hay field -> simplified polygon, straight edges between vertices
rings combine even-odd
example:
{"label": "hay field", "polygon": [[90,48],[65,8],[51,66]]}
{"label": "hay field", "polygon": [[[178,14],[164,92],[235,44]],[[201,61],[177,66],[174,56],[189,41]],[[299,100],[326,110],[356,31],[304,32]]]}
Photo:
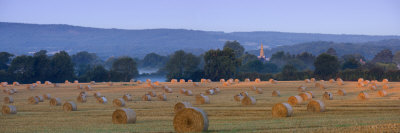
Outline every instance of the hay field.
{"label": "hay field", "polygon": [[[194,106],[203,109],[208,115],[210,132],[379,132],[385,131],[392,132],[400,132],[400,82],[389,82],[391,88],[386,90],[389,94],[385,97],[378,97],[378,91],[356,88],[358,82],[345,82],[342,86],[327,82],[323,83],[327,89],[323,90],[314,87],[314,83],[306,83],[302,81],[280,81],[276,84],[271,84],[265,80],[260,83],[245,83],[233,84],[225,87],[219,82],[208,83],[195,87],[190,83],[176,83],[162,82],[161,85],[166,85],[173,90],[173,93],[165,93],[168,101],[161,101],[156,97],[152,97],[152,101],[142,101],[141,97],[150,89],[145,83],[139,84],[127,82],[121,83],[114,83],[112,87],[104,83],[98,83],[91,85],[94,91],[88,91],[87,103],[77,103],[76,98],[82,90],[77,89],[75,84],[60,84],[60,87],[55,88],[51,85],[40,85],[33,90],[27,90],[25,85],[2,87],[0,89],[11,88],[16,88],[18,93],[11,95],[14,99],[14,104],[17,108],[18,113],[14,115],[0,115],[0,132],[103,132],[107,133],[112,132],[173,132],[174,105],[180,101],[189,101]],[[308,91],[313,91],[316,99],[322,100],[322,94],[326,91],[333,93],[333,100],[325,101],[326,111],[319,113],[313,113],[306,111],[308,100],[299,105],[292,106],[294,111],[292,117],[278,118],[271,115],[272,106],[276,103],[287,102],[289,97],[300,94],[297,89],[300,85],[306,86]],[[126,102],[125,108],[134,109],[137,115],[136,124],[112,124],[112,113],[117,107],[113,106],[112,99],[121,98],[126,92],[133,95],[133,101]],[[48,93],[53,97],[61,98],[63,104],[66,101],[75,101],[77,105],[78,111],[64,112],[61,106],[50,106],[48,99],[35,105],[28,104],[28,97],[42,95]],[[222,92],[216,95],[209,95],[211,104],[199,105],[195,103],[195,96],[185,96],[179,93],[181,87],[191,91],[195,94],[203,93],[211,87],[219,87]],[[258,101],[255,105],[245,106],[234,100],[233,96],[245,90]],[[108,99],[108,104],[99,104],[93,96],[94,92],[99,92]],[[357,95],[362,90],[366,90],[371,97],[367,100],[358,100]],[[263,90],[263,94],[257,94],[249,89],[252,85]],[[337,94],[338,89],[346,89],[347,96],[341,96]],[[272,90],[280,90],[281,97],[272,97]],[[3,101],[7,94],[1,92],[0,101],[3,106]],[[163,91],[159,88],[155,88],[156,93],[160,95]],[[382,83],[378,83],[378,89],[382,88]],[[88,83],[79,83],[83,85],[88,85]]]}

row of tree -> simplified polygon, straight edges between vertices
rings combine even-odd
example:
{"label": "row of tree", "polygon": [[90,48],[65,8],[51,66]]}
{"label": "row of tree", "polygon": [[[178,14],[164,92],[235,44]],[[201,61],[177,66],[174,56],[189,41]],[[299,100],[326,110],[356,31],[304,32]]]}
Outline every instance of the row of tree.
{"label": "row of tree", "polygon": [[62,51],[50,56],[44,50],[37,52],[31,56],[26,55],[16,56],[6,52],[0,52],[0,81],[18,81],[24,83],[28,83],[48,80],[54,82],[63,82],[66,80],[73,80],[77,79],[84,82],[93,81],[127,81],[138,76],[138,67],[151,67],[162,68],[156,73],[166,75],[167,80],[174,79],[191,79],[198,82],[201,78],[206,78],[214,80],[233,78],[237,78],[241,79],[248,78],[254,79],[259,78],[266,80],[273,78],[280,80],[301,80],[308,78],[315,77],[321,79],[325,79],[341,77],[346,80],[355,80],[360,77],[375,79],[380,79],[386,76],[392,80],[400,80],[399,77],[391,76],[388,72],[397,73],[398,69],[396,64],[400,64],[400,51],[393,55],[391,50],[383,50],[375,56],[373,60],[366,62],[364,57],[358,54],[345,55],[338,57],[335,50],[331,48],[324,53],[316,56],[306,52],[295,55],[289,53],[277,52],[272,55],[269,61],[265,62],[260,60],[254,55],[248,54],[238,41],[227,41],[222,49],[210,50],[199,56],[180,50],[169,56],[163,56],[151,53],[141,60],[128,57],[111,57],[104,61],[99,58],[95,53],[81,52],[75,54],[71,56],[66,52]]}

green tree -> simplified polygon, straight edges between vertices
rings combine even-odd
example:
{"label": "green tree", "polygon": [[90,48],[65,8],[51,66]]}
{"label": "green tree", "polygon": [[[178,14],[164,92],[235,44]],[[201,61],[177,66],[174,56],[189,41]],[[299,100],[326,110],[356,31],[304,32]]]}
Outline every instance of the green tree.
{"label": "green tree", "polygon": [[297,71],[296,67],[292,66],[294,65],[288,64],[284,66],[281,73],[281,79],[284,80],[296,80],[297,78],[297,74],[296,76]]}
{"label": "green tree", "polygon": [[90,53],[86,51],[81,51],[71,56],[72,60],[73,64],[74,62],[74,67],[76,72],[75,72],[77,76],[83,75],[86,71],[87,67],[90,65],[100,64],[101,62],[101,61],[98,56],[94,53]]}
{"label": "green tree", "polygon": [[63,82],[66,80],[73,80],[75,77],[74,73],[74,69],[73,64],[71,58],[67,52],[63,51],[57,53],[52,57],[50,62],[51,70],[51,75],[52,75],[50,79],[47,79],[53,82],[59,82],[57,83]]}
{"label": "green tree", "polygon": [[35,75],[34,70],[34,60],[32,56],[31,56],[21,55],[23,56],[18,56],[11,61],[11,64],[9,68],[8,67],[8,72],[13,76],[15,80],[20,82],[23,83],[30,83],[34,82],[34,79],[33,79]]}
{"label": "green tree", "polygon": [[226,41],[223,48],[226,49],[224,48],[229,48],[233,50],[236,58],[238,58],[242,56],[245,50],[245,49],[240,43],[235,40],[236,41]]}
{"label": "green tree", "polygon": [[273,54],[272,55],[270,59],[270,62],[275,64],[280,68],[281,68],[285,65],[286,65],[289,60],[293,59],[291,55],[288,53],[285,54],[283,51],[278,51],[280,52],[277,52]]}
{"label": "green tree", "polygon": [[146,55],[141,62],[141,65],[139,66],[143,67],[158,68],[159,68],[164,66],[168,60],[168,57],[159,55],[155,53],[150,53]]}
{"label": "green tree", "polygon": [[225,48],[224,50],[210,50],[206,52],[204,57],[205,63],[204,69],[205,75],[205,77],[215,81],[216,80],[218,80],[222,78],[226,79],[229,78],[233,78],[239,67],[241,62],[237,59],[236,58],[233,50],[229,48]]}
{"label": "green tree", "polygon": [[355,58],[352,58],[348,59],[344,62],[342,66],[342,70],[349,69],[357,69],[361,67],[361,65],[359,61],[358,62]]}
{"label": "green tree", "polygon": [[35,74],[34,79],[36,80],[43,81],[50,80],[52,75],[48,72],[51,71],[50,60],[48,56],[47,57],[47,52],[46,50],[42,50],[40,51],[35,53],[33,57],[34,63],[33,65]]}
{"label": "green tree", "polygon": [[257,56],[250,54],[246,53],[240,57],[240,59],[242,62],[242,64],[245,64],[252,61],[257,60],[258,60]]}
{"label": "green tree", "polygon": [[85,82],[91,81],[102,82],[109,81],[109,74],[108,76],[109,72],[101,65],[92,65],[94,66],[90,66],[90,67],[84,75],[79,78],[81,82],[82,81],[87,81]]}
{"label": "green tree", "polygon": [[113,63],[111,71],[111,75],[112,81],[129,81],[129,80],[138,76],[137,64],[136,63],[132,58],[128,57],[121,57],[117,59],[113,62]]}
{"label": "green tree", "polygon": [[14,55],[7,52],[0,52],[0,70],[6,70],[8,69],[8,65],[7,65],[10,61],[11,59],[10,58],[14,56]]}
{"label": "green tree", "polygon": [[333,56],[337,56],[337,53],[335,49],[334,48],[330,48],[325,52],[328,54]]}
{"label": "green tree", "polygon": [[176,51],[170,58],[166,64],[165,69],[168,72],[166,78],[167,76],[167,80],[174,79],[190,79],[194,80],[195,79],[191,79],[196,75],[194,75],[197,70],[198,72],[198,67],[200,63],[200,58],[199,58],[194,55],[190,53],[186,53],[182,50],[178,50],[180,51]]}
{"label": "green tree", "polygon": [[336,56],[328,55],[330,54],[323,53],[318,56],[314,64],[315,65],[315,69],[314,74],[319,78],[325,79],[334,78],[336,73],[338,72],[339,66],[340,65],[338,60]]}
{"label": "green tree", "polygon": [[300,60],[304,63],[305,67],[305,69],[312,70],[314,70],[314,65],[315,59],[316,57],[310,53],[306,52],[303,52],[303,53],[296,55],[296,59]]}
{"label": "green tree", "polygon": [[392,51],[388,49],[385,49],[381,51],[377,54],[375,56],[372,61],[374,63],[378,62],[385,63],[392,63],[393,56]]}

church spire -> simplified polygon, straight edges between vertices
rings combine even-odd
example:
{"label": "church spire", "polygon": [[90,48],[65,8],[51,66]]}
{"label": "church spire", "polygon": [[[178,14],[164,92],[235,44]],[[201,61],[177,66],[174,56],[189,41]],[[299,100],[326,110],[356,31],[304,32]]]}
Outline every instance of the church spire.
{"label": "church spire", "polygon": [[265,57],[263,48],[263,44],[261,43],[260,53],[260,57]]}

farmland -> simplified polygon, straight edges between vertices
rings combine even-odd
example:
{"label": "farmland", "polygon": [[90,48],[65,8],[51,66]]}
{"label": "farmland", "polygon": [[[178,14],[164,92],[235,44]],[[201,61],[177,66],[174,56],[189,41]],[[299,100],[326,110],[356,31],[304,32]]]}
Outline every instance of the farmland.
{"label": "farmland", "polygon": [[[370,90],[365,87],[357,89],[357,82],[351,82],[345,81],[343,86],[335,83],[322,82],[326,89],[314,88],[315,83],[306,83],[302,81],[279,81],[274,85],[265,80],[260,83],[246,82],[234,83],[225,87],[221,82],[199,83],[199,86],[195,86],[191,83],[179,83],[161,82],[159,86],[165,85],[172,89],[173,93],[166,93],[168,101],[161,101],[156,97],[152,97],[152,101],[142,101],[141,97],[150,90],[154,90],[158,94],[164,93],[161,87],[151,88],[145,83],[139,84],[135,82],[114,82],[111,87],[106,83],[97,83],[91,86],[93,91],[87,91],[88,95],[86,104],[76,102],[76,98],[82,90],[77,88],[75,83],[66,84],[62,83],[57,87],[41,84],[31,90],[26,89],[26,85],[1,87],[2,90],[6,88],[16,88],[18,92],[10,96],[14,98],[14,103],[9,105],[16,105],[18,113],[13,115],[0,115],[0,132],[174,132],[173,121],[175,113],[174,106],[177,102],[184,101],[191,102],[193,106],[203,109],[208,114],[209,124],[208,131],[213,132],[337,132],[378,132],[386,131],[391,132],[400,131],[400,82],[389,82],[390,89],[385,89],[387,96],[381,98],[376,90]],[[312,91],[316,99],[324,101],[326,108],[325,112],[312,113],[307,111],[308,100],[293,106],[293,115],[289,117],[272,117],[271,112],[272,106],[277,103],[287,102],[289,97],[300,94],[297,88],[303,84],[308,91]],[[118,107],[113,106],[112,99],[120,98],[126,93],[133,95],[133,101],[126,102],[125,108],[132,108],[136,113],[137,119],[135,124],[112,124],[112,114]],[[46,93],[61,99],[63,104],[66,101],[73,101],[77,103],[77,111],[65,112],[61,106],[50,106],[49,100],[35,104],[29,104],[28,98],[32,96],[41,96]],[[179,93],[180,89],[192,90],[193,94],[205,93],[205,90],[219,86],[221,93],[213,95],[207,95],[210,99],[210,104],[196,104],[194,96],[186,96]],[[246,106],[234,100],[233,96],[245,91],[257,100],[256,104]],[[92,94],[99,92],[108,99],[108,103],[100,104]],[[367,92],[370,97],[366,100],[358,100],[357,95],[363,90]],[[333,100],[323,100],[322,96],[325,91],[333,93]],[[280,97],[271,97],[272,90],[280,90]],[[259,94],[249,88],[253,86],[262,89],[263,93]],[[340,88],[346,91],[346,96],[341,96],[336,93]],[[0,97],[2,105],[5,97],[10,95],[1,92]],[[377,86],[377,90],[382,89],[383,83],[379,82]],[[78,83],[83,86],[90,85],[89,83]]]}

